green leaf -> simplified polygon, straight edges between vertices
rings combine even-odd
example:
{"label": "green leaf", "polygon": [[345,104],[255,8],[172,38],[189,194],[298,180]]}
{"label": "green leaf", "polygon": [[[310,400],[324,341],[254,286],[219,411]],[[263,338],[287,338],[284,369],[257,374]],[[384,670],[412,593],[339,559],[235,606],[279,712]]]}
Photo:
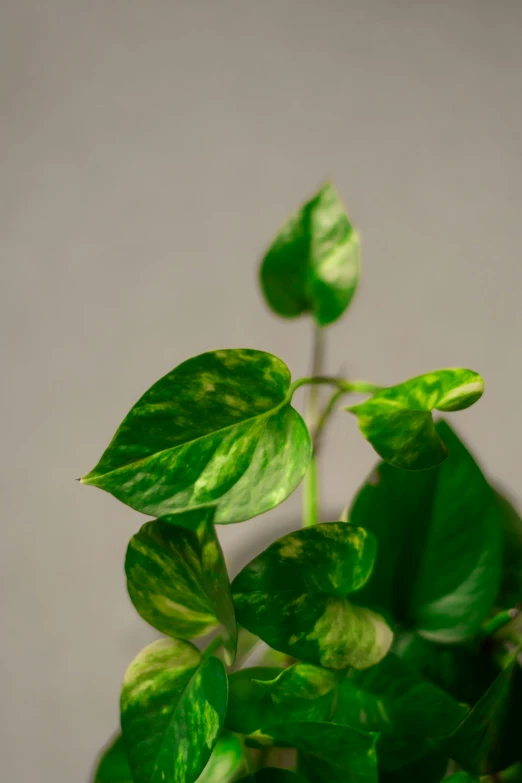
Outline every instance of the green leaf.
{"label": "green leaf", "polygon": [[522,764],[517,764],[503,771],[498,777],[501,783],[522,783]]}
{"label": "green leaf", "polygon": [[259,770],[254,777],[255,783],[308,783],[307,779],[295,772],[289,770],[271,767],[266,767],[266,768]]}
{"label": "green leaf", "polygon": [[394,655],[389,653],[381,662],[364,671],[351,671],[337,690],[337,703],[333,718],[336,723],[345,723],[361,730],[381,733],[377,746],[379,762],[385,770],[395,770],[426,755],[431,749],[427,738],[447,734],[459,724],[467,713],[467,709]]}
{"label": "green leaf", "polygon": [[223,350],[202,354],[184,362],[152,386],[128,413],[95,468],[80,481],[105,490],[136,510],[158,517],[192,508],[218,504],[214,522],[221,524],[246,520],[277,506],[294,490],[305,474],[311,455],[311,443],[308,431],[301,417],[289,404],[290,372],[283,362],[270,354],[253,350]]}
{"label": "green leaf", "polygon": [[494,493],[469,453],[446,423],[438,422],[437,431],[449,448],[450,458],[438,468],[420,473],[408,473],[381,463],[355,498],[350,514],[350,522],[371,531],[378,540],[378,554],[371,578],[358,596],[358,601],[378,611],[388,613],[406,629],[417,630],[425,637],[441,642],[457,642],[468,638],[477,632],[493,607],[500,580],[501,562],[501,545],[498,507]]}
{"label": "green leaf", "polygon": [[283,225],[264,257],[260,272],[262,288],[268,303],[274,312],[284,317],[292,318],[307,312],[311,313],[319,326],[326,326],[339,318],[349,305],[357,287],[360,273],[360,245],[358,237],[333,186],[327,182],[313,198],[298,209]]}
{"label": "green leaf", "polygon": [[439,741],[439,747],[467,771],[479,775],[496,773],[512,765],[520,759],[521,751],[522,723],[520,713],[520,706],[522,702],[522,670],[515,654],[490,687],[451,735]]}
{"label": "green leaf", "polygon": [[379,767],[379,783],[439,783],[444,779],[448,763],[447,757],[440,753],[431,752],[402,767],[392,770],[385,770]]}
{"label": "green leaf", "polygon": [[214,657],[204,658],[192,644],[180,640],[162,639],[151,644],[140,653],[128,669],[124,679],[121,697],[121,726],[129,763],[136,783],[194,783],[206,765],[223,726],[227,700],[227,678],[222,662]]}
{"label": "green leaf", "polygon": [[245,771],[245,767],[243,755],[243,749],[239,738],[231,733],[226,731],[221,735],[203,772],[197,780],[197,783],[231,783],[237,780],[239,774]]}
{"label": "green leaf", "polygon": [[335,669],[350,667],[363,668],[373,665],[385,655],[391,645],[392,633],[381,616],[349,602],[346,596],[364,585],[370,575],[375,556],[376,547],[374,537],[363,530],[343,523],[324,523],[286,535],[274,543],[247,565],[234,580],[232,587],[238,621],[272,647],[302,660]]}
{"label": "green leaf", "polygon": [[481,397],[484,389],[483,379],[477,373],[464,369],[444,369],[416,377],[396,386],[383,389],[364,402],[344,408],[356,414],[360,430],[376,451],[385,461],[400,469],[418,471],[436,466],[447,458],[446,444],[438,435],[433,421],[432,410],[457,411],[469,407]]}
{"label": "green leaf", "polygon": [[237,642],[237,632],[229,580],[222,552],[212,521],[216,509],[210,507],[167,516],[159,520],[146,523],[129,543],[125,565],[129,595],[139,614],[156,629],[169,636],[187,639],[205,635],[220,625],[228,664],[233,663]]}
{"label": "green leaf", "polygon": [[496,494],[500,509],[500,518],[503,535],[503,559],[502,582],[497,600],[497,604],[503,608],[511,608],[522,602],[522,519],[512,503],[502,494],[498,490]]}
{"label": "green leaf", "polygon": [[93,783],[134,783],[125,751],[121,734],[118,734],[103,751],[94,775]]}
{"label": "green leaf", "polygon": [[234,732],[251,733],[268,724],[289,721],[318,721],[326,720],[330,717],[335,699],[335,688],[340,679],[339,673],[304,663],[297,663],[286,669],[259,666],[240,670],[229,675],[229,700],[225,725]]}
{"label": "green leaf", "polygon": [[348,726],[324,722],[288,722],[266,727],[247,738],[247,745],[255,747],[294,747],[302,754],[302,773],[313,783],[377,783],[377,757],[375,746],[378,735],[358,731]]}
{"label": "green leaf", "polygon": [[446,783],[479,783],[479,777],[468,773],[464,771],[460,771],[451,775],[446,779]]}

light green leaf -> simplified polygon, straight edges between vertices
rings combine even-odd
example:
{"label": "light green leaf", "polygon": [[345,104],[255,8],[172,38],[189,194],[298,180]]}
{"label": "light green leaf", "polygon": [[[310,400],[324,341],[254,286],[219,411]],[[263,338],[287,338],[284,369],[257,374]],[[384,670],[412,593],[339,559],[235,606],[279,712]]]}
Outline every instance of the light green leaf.
{"label": "light green leaf", "polygon": [[450,458],[438,468],[420,473],[408,473],[381,463],[357,495],[350,513],[350,522],[371,531],[378,540],[378,553],[374,570],[368,583],[358,595],[358,602],[389,614],[406,629],[417,630],[425,637],[441,642],[457,642],[468,638],[477,632],[493,607],[500,580],[501,562],[501,545],[498,507],[494,493],[469,453],[446,423],[440,421],[436,430],[449,448]]}
{"label": "light green leaf", "polygon": [[238,621],[272,647],[302,660],[335,669],[350,667],[363,668],[373,665],[385,655],[391,645],[392,633],[381,616],[349,602],[346,596],[362,587],[370,575],[376,552],[374,536],[344,523],[324,523],[286,535],[274,543],[247,565],[234,580],[232,587]]}
{"label": "light green leaf", "polygon": [[93,779],[93,783],[133,783],[133,780],[125,751],[121,734],[118,734],[103,751],[96,768]]}
{"label": "light green leaf", "polygon": [[520,712],[522,701],[522,669],[515,654],[490,687],[451,735],[439,741],[438,746],[467,771],[479,775],[492,774],[505,769],[519,760],[521,755],[522,723]]}
{"label": "light green leaf", "polygon": [[339,318],[349,305],[357,287],[360,273],[360,245],[358,236],[349,221],[344,208],[333,186],[327,182],[313,198],[298,209],[284,224],[264,257],[260,271],[262,288],[269,305],[280,316],[292,318],[307,312],[311,313],[319,326],[326,326]]}
{"label": "light green leaf", "polygon": [[377,746],[380,765],[387,771],[392,771],[414,762],[430,752],[429,737],[447,735],[459,724],[467,713],[467,709],[458,703],[449,695],[431,683],[416,671],[392,654],[388,654],[380,663],[364,671],[350,671],[337,690],[337,702],[333,720],[338,723],[345,723],[363,731],[380,732],[380,737]]}
{"label": "light green leaf", "polygon": [[188,639],[205,635],[220,625],[228,664],[233,663],[237,642],[237,629],[228,576],[222,551],[213,526],[214,508],[203,508],[165,517],[145,524],[129,543],[125,565],[129,595],[139,614],[156,629],[169,636]]}
{"label": "light green leaf", "polygon": [[241,774],[245,772],[245,766],[242,746],[238,737],[227,731],[225,731],[218,740],[209,761],[201,775],[197,780],[197,783],[232,783],[237,780]]}
{"label": "light green leaf", "polygon": [[207,763],[223,726],[227,700],[227,678],[222,662],[214,657],[204,658],[193,645],[180,640],[162,639],[151,644],[140,653],[128,669],[124,679],[121,697],[121,723],[124,742],[135,783],[194,783]]}
{"label": "light green leaf", "polygon": [[247,744],[254,747],[295,747],[302,755],[302,773],[313,783],[377,783],[377,757],[375,746],[378,735],[358,731],[348,726],[324,722],[288,722],[266,727],[247,738]]}
{"label": "light green leaf", "polygon": [[444,369],[419,376],[393,387],[384,388],[365,401],[345,408],[356,414],[361,432],[385,461],[398,468],[413,471],[424,470],[435,466],[447,459],[447,448],[437,433],[433,422],[432,411],[457,411],[469,407],[481,397],[484,389],[483,379],[477,373],[464,369]]}
{"label": "light green leaf", "polygon": [[262,666],[239,670],[229,675],[229,700],[225,725],[234,732],[251,733],[268,724],[289,721],[320,721],[329,719],[335,700],[335,688],[341,676],[336,672],[304,663],[297,663],[285,670]]}
{"label": "light green leaf", "polygon": [[253,350],[223,350],[202,354],[186,361],[153,385],[128,413],[99,462],[81,481],[102,488],[138,511],[158,517],[185,510],[219,503],[214,521],[221,524],[246,520],[277,506],[294,490],[305,474],[311,455],[311,443],[308,431],[301,417],[288,403],[290,372],[283,362],[270,354]]}

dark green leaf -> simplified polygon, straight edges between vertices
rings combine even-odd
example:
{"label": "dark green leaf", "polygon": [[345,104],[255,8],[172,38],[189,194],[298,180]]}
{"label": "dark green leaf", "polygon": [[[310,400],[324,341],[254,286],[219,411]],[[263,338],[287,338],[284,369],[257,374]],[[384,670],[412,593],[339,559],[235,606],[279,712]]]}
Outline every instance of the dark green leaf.
{"label": "dark green leaf", "polygon": [[239,738],[229,732],[224,732],[217,742],[209,761],[201,775],[197,780],[197,783],[231,783],[237,780],[239,775],[245,771],[245,766],[242,747]]}
{"label": "dark green leaf", "polygon": [[522,602],[522,519],[512,503],[498,491],[497,498],[500,508],[500,517],[503,534],[503,563],[502,582],[496,604],[503,608],[511,608]]}
{"label": "dark green leaf", "polygon": [[449,776],[446,780],[447,783],[479,783],[479,777],[468,773],[464,771],[459,771]]}
{"label": "dark green leaf", "polygon": [[402,767],[394,770],[385,770],[379,767],[379,783],[439,783],[444,779],[448,763],[447,757],[440,753],[431,752]]}
{"label": "dark green leaf", "polygon": [[119,733],[111,742],[107,748],[103,751],[93,778],[93,783],[133,783],[133,780],[124,747],[122,738]]}
{"label": "dark green leaf", "polygon": [[356,497],[350,513],[350,522],[373,532],[378,542],[378,553],[371,579],[358,596],[358,601],[379,611],[389,612],[404,627],[417,630],[426,637],[442,642],[454,642],[466,639],[476,633],[492,609],[500,580],[501,562],[501,544],[497,502],[494,493],[469,453],[446,423],[438,422],[437,431],[449,448],[450,458],[438,468],[420,473],[407,473],[382,462]]}
{"label": "dark green leaf", "polygon": [[121,697],[121,725],[129,763],[136,783],[194,783],[206,765],[223,726],[227,700],[227,678],[222,662],[213,656],[205,660],[193,645],[179,640],[162,639],[146,647],[137,657],[128,669],[124,679]]}
{"label": "dark green leaf", "polygon": [[522,670],[515,654],[509,663],[461,723],[450,736],[439,741],[440,748],[452,758],[463,768],[469,772],[479,775],[495,773],[512,765],[520,759],[522,748],[522,722],[520,712],[522,701]]}
{"label": "dark green leaf", "polygon": [[333,719],[337,723],[345,723],[363,731],[377,732],[381,735],[377,744],[379,763],[387,770],[394,770],[423,757],[430,751],[428,737],[447,735],[461,722],[467,712],[466,708],[456,702],[453,698],[431,683],[416,671],[392,654],[388,654],[380,663],[364,671],[351,671],[337,690],[337,704]]}
{"label": "dark green leaf", "polygon": [[310,436],[302,418],[287,402],[291,374],[285,364],[274,356],[256,350],[224,350],[201,354],[181,364],[151,387],[128,413],[99,462],[81,482],[98,486],[139,511],[158,517],[184,510],[219,503],[215,518],[216,523],[238,522],[260,514],[278,505],[297,487],[305,472],[311,456]]}
{"label": "dark green leaf", "polygon": [[207,634],[221,624],[227,663],[233,663],[237,641],[237,628],[226,566],[213,524],[214,508],[203,508],[165,517],[145,524],[129,543],[125,565],[129,595],[139,614],[156,629],[170,636],[188,639]]}
{"label": "dark green leaf", "polygon": [[522,764],[517,764],[503,771],[498,777],[501,783],[522,783]]}
{"label": "dark green leaf", "polygon": [[271,767],[267,767],[257,772],[254,778],[255,783],[308,783],[308,781],[301,775],[293,771]]}
{"label": "dark green leaf", "polygon": [[280,316],[292,318],[307,312],[311,313],[319,326],[325,326],[338,319],[348,307],[357,287],[360,271],[360,246],[358,237],[349,221],[344,208],[333,186],[328,183],[309,201],[299,208],[284,224],[264,257],[261,268],[261,282],[263,291],[270,307]]}
{"label": "dark green leaf", "polygon": [[360,430],[381,457],[395,467],[412,471],[424,470],[437,465],[447,458],[446,444],[439,437],[433,422],[432,411],[456,411],[469,407],[481,397],[484,387],[481,376],[467,369],[445,369],[422,375],[395,386],[382,389],[366,401],[346,408],[357,415]]}
{"label": "dark green leaf", "polygon": [[324,523],[286,535],[274,543],[244,568],[233,582],[233,593],[238,621],[272,647],[302,660],[336,669],[350,667],[363,668],[373,665],[385,655],[391,645],[392,633],[381,616],[349,602],[346,596],[362,587],[369,577],[376,552],[374,536],[344,523]]}
{"label": "dark green leaf", "polygon": [[375,746],[378,735],[360,732],[348,726],[322,722],[289,722],[267,727],[247,738],[247,744],[256,747],[293,747],[300,751],[302,762],[302,773],[313,783],[377,783],[377,757]]}
{"label": "dark green leaf", "polygon": [[236,732],[251,733],[268,724],[287,721],[318,721],[326,720],[330,717],[335,699],[335,688],[340,678],[339,673],[304,663],[297,663],[284,670],[270,667],[256,667],[240,670],[229,675],[229,699],[225,726]]}

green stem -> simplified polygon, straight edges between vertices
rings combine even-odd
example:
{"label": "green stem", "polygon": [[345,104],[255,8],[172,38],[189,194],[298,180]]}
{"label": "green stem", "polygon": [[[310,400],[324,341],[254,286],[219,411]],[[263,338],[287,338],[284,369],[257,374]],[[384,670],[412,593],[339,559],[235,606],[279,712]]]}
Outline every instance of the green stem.
{"label": "green stem", "polygon": [[205,659],[209,657],[222,645],[223,641],[221,635],[218,634],[209,644],[202,653],[202,657]]}
{"label": "green stem", "polygon": [[520,610],[516,607],[511,609],[500,612],[482,625],[482,634],[487,637],[491,636],[514,619],[520,614]]}
{"label": "green stem", "polygon": [[[315,525],[319,520],[319,500],[318,477],[318,468],[315,454],[313,452],[309,467],[304,479],[303,498],[303,527]],[[306,401],[305,419],[313,441],[319,418],[319,384],[313,382],[309,390]],[[320,327],[314,325],[314,341],[312,367],[312,379],[321,377],[324,355],[324,335]]]}
{"label": "green stem", "polygon": [[320,443],[324,428],[338,401],[347,392],[343,389],[336,389],[331,396],[319,419],[314,433],[313,442],[313,448],[315,456],[317,457]]}
{"label": "green stem", "polygon": [[318,375],[311,377],[303,377],[293,382],[289,388],[285,402],[290,401],[295,391],[302,386],[309,385],[315,386],[320,385],[331,385],[346,393],[352,392],[359,393],[374,393],[380,391],[383,387],[364,381],[351,381],[335,376],[329,376]]}

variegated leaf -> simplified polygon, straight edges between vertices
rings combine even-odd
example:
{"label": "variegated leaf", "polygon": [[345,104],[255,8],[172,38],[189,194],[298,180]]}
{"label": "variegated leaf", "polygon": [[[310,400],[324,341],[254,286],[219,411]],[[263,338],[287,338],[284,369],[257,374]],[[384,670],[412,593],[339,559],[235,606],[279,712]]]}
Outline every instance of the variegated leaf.
{"label": "variegated leaf", "polygon": [[253,350],[223,350],[202,354],[186,361],[153,385],[132,408],[123,421],[97,465],[80,481],[102,488],[138,511],[158,517],[185,510],[219,503],[214,521],[221,524],[246,520],[277,506],[297,487],[306,470],[311,456],[311,440],[303,420],[287,401],[291,374],[283,362],[270,354]]}
{"label": "variegated leaf", "polygon": [[361,668],[373,665],[385,655],[392,641],[392,633],[381,616],[347,600],[347,596],[363,586],[371,573],[376,550],[374,537],[362,529],[343,523],[325,523],[288,534],[274,543],[244,568],[233,582],[233,594],[238,621],[272,647],[302,660],[329,668],[340,669],[350,666]]}
{"label": "variegated leaf", "polygon": [[222,729],[227,704],[227,678],[222,662],[214,657],[204,658],[193,645],[179,640],[163,639],[149,645],[138,655],[125,674],[121,696],[121,723],[124,742],[135,783],[194,783],[205,767]]}
{"label": "variegated leaf", "polygon": [[221,548],[213,526],[214,508],[203,508],[165,517],[145,524],[129,543],[125,565],[129,595],[139,614],[156,629],[169,636],[189,639],[208,634],[220,624],[227,664],[233,663],[237,642],[237,631],[228,575]]}
{"label": "variegated leaf", "polygon": [[360,430],[376,451],[385,461],[398,468],[414,471],[423,470],[436,466],[447,458],[447,448],[436,432],[432,415],[432,410],[447,411],[457,411],[469,407],[481,397],[484,389],[483,379],[477,373],[464,369],[443,369],[419,376],[393,387],[384,388],[365,401],[345,408],[357,415]]}
{"label": "variegated leaf", "polygon": [[247,744],[253,747],[293,747],[300,751],[302,764],[301,772],[313,783],[378,783],[376,746],[378,734],[364,733],[348,726],[325,722],[288,722],[266,727],[246,738]]}
{"label": "variegated leaf", "polygon": [[232,783],[238,780],[239,776],[246,771],[243,750],[241,743],[238,737],[226,730],[220,737],[204,770],[197,780],[197,783]]}
{"label": "variegated leaf", "polygon": [[292,318],[309,311],[319,326],[325,326],[337,320],[349,305],[357,287],[360,273],[360,245],[358,237],[333,186],[327,182],[313,198],[299,208],[284,224],[265,255],[261,268],[261,282],[263,291],[270,307],[280,316]]}

